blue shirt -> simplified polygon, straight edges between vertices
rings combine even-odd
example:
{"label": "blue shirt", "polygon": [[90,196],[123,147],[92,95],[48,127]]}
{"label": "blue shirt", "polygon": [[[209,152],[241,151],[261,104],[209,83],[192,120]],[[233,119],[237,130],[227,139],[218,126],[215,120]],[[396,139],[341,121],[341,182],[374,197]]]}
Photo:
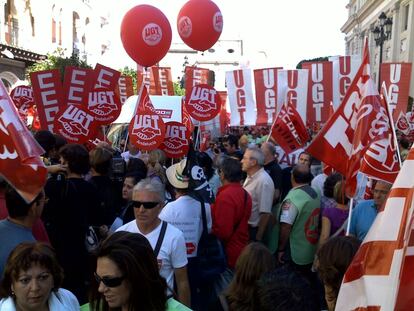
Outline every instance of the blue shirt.
{"label": "blue shirt", "polygon": [[374,221],[376,217],[378,212],[373,200],[365,200],[358,203],[352,212],[350,228],[350,234],[362,241],[365,237]]}
{"label": "blue shirt", "polygon": [[36,241],[32,233],[31,229],[14,223],[6,219],[1,221],[0,222],[0,281],[3,277],[3,271],[9,255],[14,248],[19,244],[23,242],[32,242]]}

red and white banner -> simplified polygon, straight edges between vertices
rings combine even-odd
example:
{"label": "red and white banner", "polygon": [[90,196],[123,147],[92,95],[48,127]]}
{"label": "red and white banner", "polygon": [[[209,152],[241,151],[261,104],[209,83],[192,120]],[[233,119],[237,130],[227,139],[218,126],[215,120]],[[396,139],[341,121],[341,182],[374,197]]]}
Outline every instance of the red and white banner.
{"label": "red and white banner", "polygon": [[64,82],[63,85],[63,102],[65,107],[68,105],[77,105],[85,107],[87,106],[88,98],[88,93],[92,86],[92,81],[94,74],[94,70],[87,68],[80,68],[69,66],[65,68]]}
{"label": "red and white banner", "polygon": [[153,90],[151,90],[150,95],[173,96],[174,94],[174,90],[171,72],[171,68],[167,67],[158,67],[154,66],[152,67],[151,68],[153,81],[154,87],[153,85]]}
{"label": "red and white banner", "polygon": [[59,134],[65,138],[68,142],[73,143],[77,143],[81,144],[86,142],[94,137],[97,129],[99,125],[96,121],[93,115],[89,112],[87,107],[76,105],[68,105],[59,111],[55,118],[54,125],[55,133]]}
{"label": "red and white banner", "polygon": [[296,131],[295,127],[290,118],[285,105],[280,110],[272,127],[270,135],[273,140],[283,149],[286,154],[288,154],[302,147],[302,143],[301,142],[298,134]]}
{"label": "red and white banner", "polygon": [[332,96],[332,62],[318,62],[310,63],[310,62],[302,64],[302,68],[309,70],[308,89],[307,118],[307,124],[311,125],[315,123],[324,123],[328,120],[330,111],[330,104],[333,100]]}
{"label": "red and white banner", "polygon": [[255,108],[256,106],[253,94],[251,70],[249,69],[243,69],[227,72],[226,73],[226,82],[231,114],[230,126],[256,125],[256,113]]}
{"label": "red and white banner", "polygon": [[344,276],[337,300],[335,310],[371,310],[386,311],[390,310],[407,311],[412,310],[414,286],[414,241],[413,227],[414,195],[414,179],[412,175],[414,168],[414,150],[412,147],[397,178],[394,183],[385,205],[380,208],[374,222]]}
{"label": "red and white banner", "polygon": [[10,96],[13,102],[19,113],[20,117],[26,125],[27,123],[28,125],[28,117],[30,110],[34,109],[34,103],[35,105],[33,94],[33,90],[31,86],[25,86],[21,85],[16,87],[11,91]]}
{"label": "red and white banner", "polygon": [[117,119],[121,112],[122,105],[117,95],[114,90],[110,90],[105,88],[96,88],[88,93],[88,101],[87,108],[89,112],[100,125],[108,125]]}
{"label": "red and white banner", "polygon": [[407,109],[409,93],[412,65],[411,63],[381,63],[381,85],[385,82],[386,93],[381,86],[381,91],[386,98],[389,105],[390,110],[393,117],[393,121],[395,122],[399,116],[400,112],[406,113]]}
{"label": "red and white banner", "polygon": [[150,93],[151,95],[151,91],[154,87],[154,81],[152,76],[152,72],[151,68],[146,68],[139,65],[137,67],[137,89],[138,91],[141,90],[143,83],[150,91]]}
{"label": "red and white banner", "polygon": [[179,158],[184,157],[187,153],[189,149],[189,144],[191,133],[189,129],[185,125],[181,123],[172,121],[173,122],[167,122],[165,125],[166,130],[165,134],[165,138],[163,142],[159,147],[166,153],[167,157],[174,158]]}
{"label": "red and white banner", "polygon": [[278,90],[277,71],[284,68],[278,67],[279,68],[274,68],[258,69],[254,70],[255,90],[256,96],[257,114],[257,118],[256,125],[266,125],[273,124],[277,113],[277,98]]}
{"label": "red and white banner", "polygon": [[94,76],[92,80],[92,84],[93,88],[105,88],[111,90],[115,90],[116,87],[121,74],[120,72],[111,68],[105,66],[98,63],[95,67],[94,72]]}
{"label": "red and white banner", "polygon": [[129,97],[134,95],[133,84],[133,80],[131,76],[126,76],[124,75],[119,78],[118,83],[118,87],[117,92],[122,106]]}
{"label": "red and white banner", "polygon": [[148,93],[147,88],[143,84],[139,96],[139,100],[136,107],[134,115],[129,124],[129,136],[131,143],[141,150],[151,151],[160,146],[164,139],[165,135],[165,124],[160,115],[158,115],[153,106]]}
{"label": "red and white banner", "polygon": [[307,107],[308,85],[308,70],[303,69],[299,70],[278,70],[278,110],[286,103],[291,102],[297,110],[303,121],[306,125],[307,119]]}
{"label": "red and white banner", "polygon": [[388,137],[389,133],[389,121],[386,109],[382,106],[380,97],[373,81],[370,76],[369,53],[367,43],[364,52],[363,62],[349,88],[345,97],[341,104],[307,149],[313,156],[331,166],[346,177],[346,192],[349,197],[353,197],[356,190],[356,176],[360,168],[363,157],[372,143]]}
{"label": "red and white banner", "polygon": [[228,128],[230,124],[230,115],[227,111],[226,108],[227,96],[227,92],[225,91],[219,91],[219,97],[220,95],[222,105],[221,106],[221,110],[218,117],[219,117],[220,131],[220,136],[224,136],[227,132]]}
{"label": "red and white banner", "polygon": [[310,136],[306,127],[304,123],[296,109],[290,101],[286,107],[287,111],[287,112],[293,124],[298,135],[302,145],[306,144],[310,139]]}
{"label": "red and white banner", "polygon": [[186,68],[185,66],[185,87],[186,95],[190,93],[193,86],[200,84],[208,84],[209,80],[209,69],[202,68],[196,67],[191,67],[187,66]]}
{"label": "red and white banner", "polygon": [[333,101],[334,109],[337,109],[341,103],[358,70],[360,66],[361,62],[361,55],[353,55],[351,56],[337,56],[329,57],[329,59],[332,63],[332,79]]}
{"label": "red and white banner", "polygon": [[31,83],[32,81],[33,93],[37,108],[40,124],[42,130],[48,130],[54,133],[53,125],[55,117],[59,110],[64,107],[63,97],[62,96],[63,92],[59,69],[52,69],[54,70],[39,71],[30,73]]}
{"label": "red and white banner", "polygon": [[401,110],[400,112],[396,122],[396,129],[403,133],[405,135],[409,135],[411,129],[410,128],[410,123],[406,115],[406,113],[403,113]]}
{"label": "red and white banner", "polygon": [[36,141],[24,123],[21,121],[14,105],[8,94],[3,82],[0,81],[0,142],[2,146],[0,160],[0,173],[9,184],[13,186],[20,195],[28,202],[32,202],[42,189],[47,180],[47,171],[40,157],[45,152]]}
{"label": "red and white banner", "polygon": [[190,114],[190,116],[199,121],[208,121],[213,119],[217,116],[221,109],[221,100],[219,95],[217,91],[212,87],[206,84],[198,84],[193,87],[190,92],[186,97],[185,100],[186,111]]}

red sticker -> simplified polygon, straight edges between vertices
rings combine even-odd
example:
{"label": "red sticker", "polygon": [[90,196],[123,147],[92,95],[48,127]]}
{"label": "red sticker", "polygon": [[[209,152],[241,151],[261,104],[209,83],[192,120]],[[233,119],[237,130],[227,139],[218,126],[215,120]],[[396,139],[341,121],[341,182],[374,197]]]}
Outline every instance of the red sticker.
{"label": "red sticker", "polygon": [[70,142],[73,143],[84,143],[93,137],[96,131],[98,124],[95,120],[93,115],[92,115],[82,107],[73,105],[69,105],[64,109],[63,109],[57,114],[55,119],[54,124],[55,133],[60,134]]}
{"label": "red sticker", "polygon": [[201,121],[207,121],[212,119],[220,112],[221,108],[221,100],[219,95],[217,91],[212,87],[206,84],[200,84],[193,86],[189,95],[190,96],[186,96],[186,109],[191,116],[195,119]]}
{"label": "red sticker", "polygon": [[189,140],[191,133],[187,127],[183,123],[172,121],[165,124],[166,129],[165,138],[160,148],[165,152],[168,157],[173,158],[180,158],[184,156],[188,153],[189,145]]}
{"label": "red sticker", "polygon": [[109,124],[116,120],[121,113],[122,105],[117,94],[115,94],[115,91],[102,88],[97,88],[88,92],[88,109],[89,113],[93,115],[96,121],[103,125]]}

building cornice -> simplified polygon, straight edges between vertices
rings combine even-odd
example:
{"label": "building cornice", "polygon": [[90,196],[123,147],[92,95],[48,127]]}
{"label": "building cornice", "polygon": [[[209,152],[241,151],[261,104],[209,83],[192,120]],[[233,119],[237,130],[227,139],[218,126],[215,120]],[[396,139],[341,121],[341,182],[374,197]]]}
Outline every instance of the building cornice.
{"label": "building cornice", "polygon": [[364,20],[368,17],[370,13],[374,11],[377,7],[381,5],[381,1],[369,0],[354,14],[352,14],[341,28],[341,32],[347,34],[353,30],[360,22],[360,21]]}

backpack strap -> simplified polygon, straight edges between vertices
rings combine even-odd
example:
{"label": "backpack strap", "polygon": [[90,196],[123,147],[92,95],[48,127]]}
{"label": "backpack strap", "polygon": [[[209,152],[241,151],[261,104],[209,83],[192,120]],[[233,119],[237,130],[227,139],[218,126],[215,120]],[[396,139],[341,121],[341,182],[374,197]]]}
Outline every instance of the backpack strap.
{"label": "backpack strap", "polygon": [[168,223],[164,221],[162,221],[162,225],[158,239],[155,247],[154,252],[155,257],[158,257],[159,252],[165,235]]}

